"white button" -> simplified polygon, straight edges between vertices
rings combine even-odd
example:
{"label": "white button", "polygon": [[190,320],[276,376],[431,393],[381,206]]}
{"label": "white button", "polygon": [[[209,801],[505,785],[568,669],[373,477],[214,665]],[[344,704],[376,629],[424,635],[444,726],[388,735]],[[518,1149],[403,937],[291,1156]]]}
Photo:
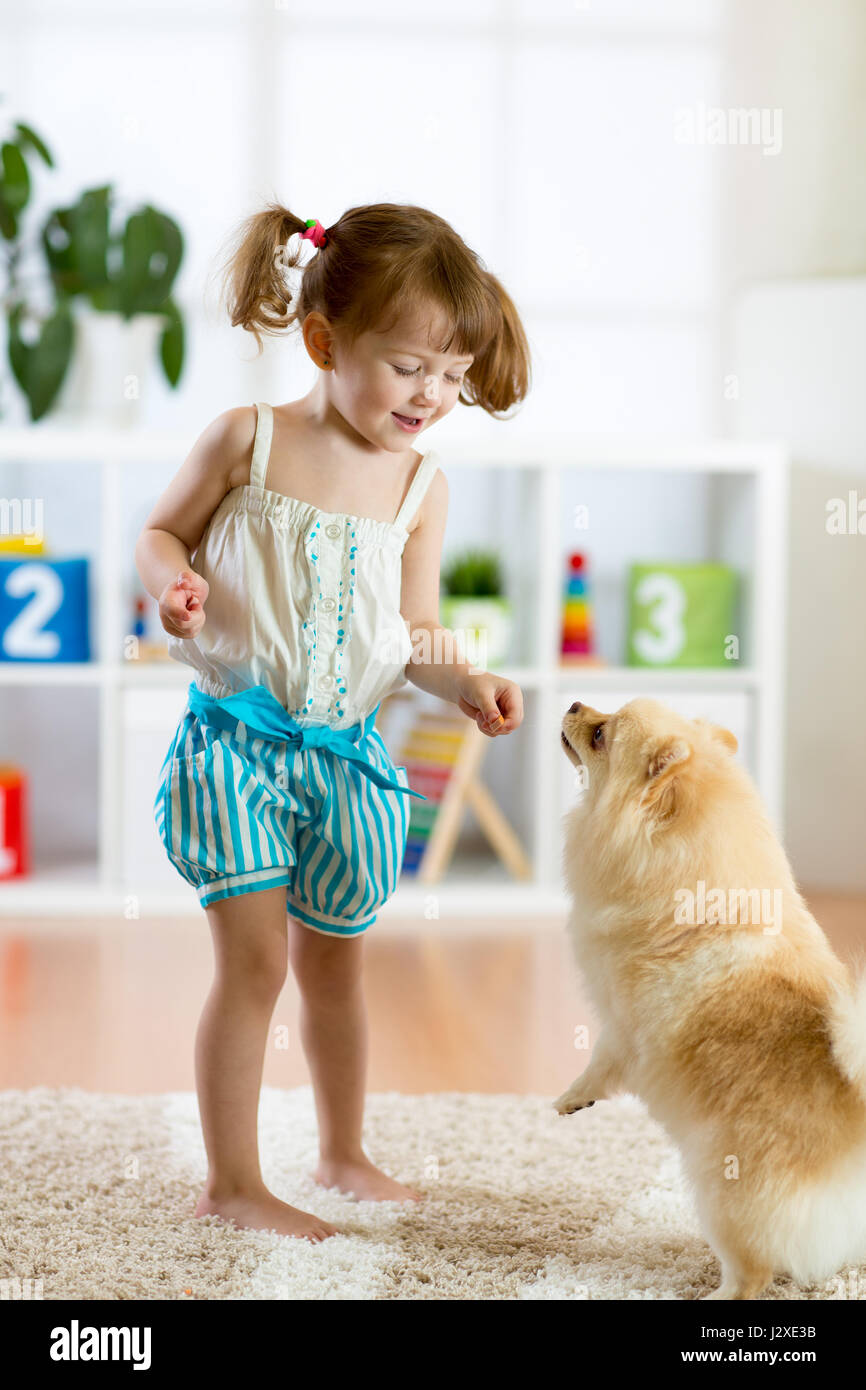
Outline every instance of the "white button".
{"label": "white button", "polygon": [[324,611],[331,612],[336,606],[334,599],[330,597],[325,597],[322,601],[321,605]]}
{"label": "white button", "polygon": [[318,684],[319,688],[324,689],[330,689],[334,683],[334,679],[333,675],[326,674],[319,677]]}
{"label": "white button", "polygon": [[329,538],[336,539],[341,535],[341,527],[335,523],[331,523],[325,527],[325,533]]}

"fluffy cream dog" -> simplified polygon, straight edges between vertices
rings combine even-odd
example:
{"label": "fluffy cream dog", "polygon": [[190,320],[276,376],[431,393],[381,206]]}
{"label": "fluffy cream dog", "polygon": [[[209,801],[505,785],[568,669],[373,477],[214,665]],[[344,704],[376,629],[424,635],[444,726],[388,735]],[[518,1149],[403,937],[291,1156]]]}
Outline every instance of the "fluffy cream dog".
{"label": "fluffy cream dog", "polygon": [[554,1104],[565,1115],[624,1090],[636,1094],[677,1143],[704,1232],[722,1266],[722,1283],[709,1299],[746,1299],[758,1296],[777,1273],[788,1273],[799,1283],[817,1283],[866,1258],[866,974],[856,984],[805,905],[750,777],[731,755],[738,749],[734,735],[717,725],[681,717],[652,699],[637,699],[610,716],[576,702],[562,720],[562,747],[586,783],[582,799],[565,817],[563,870],[573,903],[568,924],[577,960],[603,1024],[588,1066]]}

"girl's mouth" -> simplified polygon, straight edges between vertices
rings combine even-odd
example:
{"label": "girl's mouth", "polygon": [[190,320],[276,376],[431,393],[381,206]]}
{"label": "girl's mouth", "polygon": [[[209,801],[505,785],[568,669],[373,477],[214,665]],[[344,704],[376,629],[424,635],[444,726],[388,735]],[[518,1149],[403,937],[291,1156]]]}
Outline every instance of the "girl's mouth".
{"label": "girl's mouth", "polygon": [[423,423],[423,419],[403,416],[393,411],[392,415],[400,427],[409,432],[415,432],[420,429]]}

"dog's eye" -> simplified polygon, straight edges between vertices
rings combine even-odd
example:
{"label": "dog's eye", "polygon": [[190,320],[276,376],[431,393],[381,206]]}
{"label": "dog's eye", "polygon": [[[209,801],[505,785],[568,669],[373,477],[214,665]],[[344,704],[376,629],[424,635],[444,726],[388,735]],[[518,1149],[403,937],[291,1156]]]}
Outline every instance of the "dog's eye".
{"label": "dog's eye", "polygon": [[600,725],[595,728],[592,738],[592,743],[594,747],[600,747],[603,742],[603,725]]}

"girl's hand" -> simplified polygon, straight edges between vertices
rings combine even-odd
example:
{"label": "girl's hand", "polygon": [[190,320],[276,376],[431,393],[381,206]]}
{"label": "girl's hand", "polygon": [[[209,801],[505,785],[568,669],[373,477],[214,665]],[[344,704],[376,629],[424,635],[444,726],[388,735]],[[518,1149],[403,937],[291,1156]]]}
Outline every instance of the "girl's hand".
{"label": "girl's hand", "polygon": [[209,585],[205,579],[190,569],[180,571],[175,581],[166,586],[159,600],[159,613],[164,629],[171,635],[182,638],[194,637],[201,629],[205,620],[203,604],[208,595]]}
{"label": "girl's hand", "polygon": [[458,697],[456,703],[467,716],[474,719],[481,732],[491,737],[511,732],[519,726],[523,718],[523,701],[521,689],[516,683],[488,672],[475,675],[465,675],[458,680],[456,687]]}

